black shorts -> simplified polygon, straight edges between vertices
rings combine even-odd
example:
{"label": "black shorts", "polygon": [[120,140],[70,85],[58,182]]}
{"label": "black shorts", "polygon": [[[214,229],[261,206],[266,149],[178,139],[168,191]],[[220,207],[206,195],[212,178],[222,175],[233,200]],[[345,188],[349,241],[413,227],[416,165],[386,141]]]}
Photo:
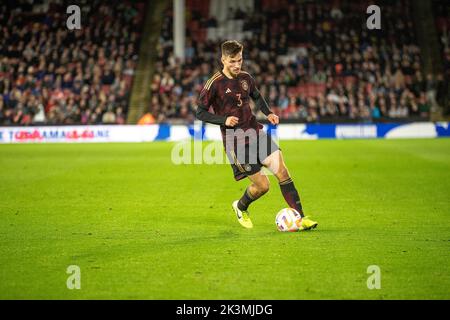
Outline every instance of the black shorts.
{"label": "black shorts", "polygon": [[248,137],[244,143],[237,143],[226,145],[226,153],[232,168],[235,180],[238,181],[246,177],[254,174],[260,171],[262,167],[262,162],[272,153],[280,149],[278,145],[274,141],[270,135],[266,134],[263,130],[259,130],[258,134],[252,137]]}

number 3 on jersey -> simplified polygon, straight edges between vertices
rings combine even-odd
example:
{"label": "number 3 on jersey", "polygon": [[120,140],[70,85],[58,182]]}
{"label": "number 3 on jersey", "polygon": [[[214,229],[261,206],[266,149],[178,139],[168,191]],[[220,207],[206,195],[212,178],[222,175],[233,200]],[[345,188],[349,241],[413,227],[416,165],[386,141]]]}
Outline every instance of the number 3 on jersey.
{"label": "number 3 on jersey", "polygon": [[238,97],[238,101],[239,101],[237,105],[238,107],[242,106],[241,94],[240,93],[235,95]]}

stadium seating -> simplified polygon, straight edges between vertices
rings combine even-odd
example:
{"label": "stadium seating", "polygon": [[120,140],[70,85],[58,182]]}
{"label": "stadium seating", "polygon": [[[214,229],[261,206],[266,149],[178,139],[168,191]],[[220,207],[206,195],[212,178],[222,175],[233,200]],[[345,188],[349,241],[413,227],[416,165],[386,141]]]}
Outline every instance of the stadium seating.
{"label": "stadium seating", "polygon": [[[431,102],[422,98],[429,90],[433,90],[433,83],[425,79],[421,72],[421,55],[413,24],[411,0],[404,0],[393,3],[383,2],[383,23],[385,30],[368,31],[366,27],[366,11],[369,1],[307,1],[303,2],[274,0],[266,0],[259,2],[210,0],[209,4],[209,16],[192,14],[188,26],[193,28],[187,31],[189,54],[184,63],[176,61],[171,52],[170,39],[161,38],[160,75],[155,78],[162,78],[163,73],[173,81],[176,94],[160,93],[158,82],[155,80],[151,110],[160,122],[171,121],[182,116],[179,110],[184,109],[185,121],[192,121],[196,97],[204,81],[218,68],[220,42],[227,39],[241,40],[245,47],[244,57],[245,63],[244,68],[254,75],[262,92],[272,107],[284,118],[299,121],[365,121],[429,119]],[[193,5],[187,8],[193,12],[199,9]],[[172,15],[167,13],[167,20],[172,19]],[[167,21],[166,26],[170,26],[172,21]]]}
{"label": "stadium seating", "polygon": [[[220,66],[220,44],[225,39],[237,39],[244,43],[244,68],[254,76],[262,93],[276,112],[286,120],[314,122],[319,121],[336,121],[429,120],[431,105],[442,102],[448,87],[450,56],[448,46],[443,45],[443,55],[446,71],[442,79],[434,79],[421,73],[422,58],[413,22],[411,0],[383,1],[383,29],[370,31],[365,26],[368,0],[346,1],[231,0],[186,0],[186,58],[184,62],[174,57],[172,33],[173,23],[173,11],[170,7],[164,16],[152,81],[149,111],[157,122],[194,121],[196,98],[204,83]],[[86,23],[81,30],[68,31],[65,25],[65,17],[58,14],[69,4],[68,0],[57,3],[42,0],[31,6],[24,2],[13,2],[0,6],[0,20],[5,31],[0,40],[0,125],[125,123],[130,93],[138,56],[144,1],[114,1],[108,3],[98,0],[83,5],[83,19]],[[448,13],[437,14],[437,25],[442,39],[448,39]],[[434,0],[438,5],[446,1]]]}
{"label": "stadium seating", "polygon": [[435,94],[431,97],[435,99],[438,104],[445,107],[444,111],[447,115],[450,114],[450,5],[448,1],[442,0],[433,0],[435,20],[439,38],[441,53],[443,64],[443,70],[436,80],[436,87]]}
{"label": "stadium seating", "polygon": [[0,41],[0,125],[7,125],[125,123],[130,91],[137,59],[144,5],[143,1],[126,2],[120,1],[85,1],[81,8],[81,30],[69,30],[66,25],[66,8],[73,3],[67,0],[56,2],[43,0],[34,2],[24,1],[10,1],[0,6],[0,19],[3,31]]}

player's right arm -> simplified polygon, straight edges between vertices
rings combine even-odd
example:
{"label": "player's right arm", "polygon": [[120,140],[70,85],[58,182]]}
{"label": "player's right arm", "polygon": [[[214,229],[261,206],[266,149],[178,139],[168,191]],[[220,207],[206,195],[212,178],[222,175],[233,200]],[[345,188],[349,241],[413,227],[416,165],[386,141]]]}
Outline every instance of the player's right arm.
{"label": "player's right arm", "polygon": [[214,86],[208,87],[210,88],[204,87],[199,96],[197,103],[198,107],[197,106],[196,116],[199,120],[210,123],[219,125],[223,125],[233,127],[239,122],[239,118],[232,116],[228,117],[215,114],[209,112],[209,108],[211,105],[214,98]]}

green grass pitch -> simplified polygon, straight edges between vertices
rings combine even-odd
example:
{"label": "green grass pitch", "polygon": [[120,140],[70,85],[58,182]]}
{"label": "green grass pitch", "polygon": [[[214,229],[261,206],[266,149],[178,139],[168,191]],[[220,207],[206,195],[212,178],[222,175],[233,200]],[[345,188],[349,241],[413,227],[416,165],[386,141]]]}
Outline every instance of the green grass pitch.
{"label": "green grass pitch", "polygon": [[[427,140],[348,140],[284,141],[280,143],[288,167],[301,196],[305,211],[319,222],[319,227],[311,232],[283,233],[277,231],[274,222],[275,213],[286,205],[274,177],[270,177],[271,191],[250,207],[254,228],[248,231],[239,225],[231,210],[231,202],[241,196],[248,181],[234,182],[230,165],[173,165],[170,159],[173,144],[165,142],[134,144],[94,144],[0,145],[0,299],[450,299],[450,139]],[[66,271],[69,265],[78,265],[81,271],[81,289],[68,290],[66,283],[69,275]],[[367,270],[372,264],[380,267],[382,288],[369,290],[366,283],[371,274]]]}

